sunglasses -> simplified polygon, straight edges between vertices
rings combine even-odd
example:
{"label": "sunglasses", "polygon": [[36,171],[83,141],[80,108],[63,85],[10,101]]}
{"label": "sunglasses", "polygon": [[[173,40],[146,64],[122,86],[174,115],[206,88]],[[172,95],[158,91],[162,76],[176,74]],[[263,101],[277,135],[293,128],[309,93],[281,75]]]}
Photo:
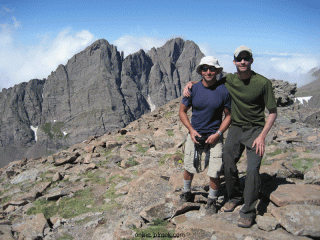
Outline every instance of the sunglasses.
{"label": "sunglasses", "polygon": [[217,69],[213,66],[208,67],[204,66],[200,68],[202,69],[201,70],[204,72],[207,72],[209,68],[210,72],[215,72],[216,70]]}
{"label": "sunglasses", "polygon": [[251,60],[253,58],[251,56],[241,57],[239,57],[239,56],[235,58],[236,63],[237,62],[241,62],[242,60],[247,61],[247,62]]}

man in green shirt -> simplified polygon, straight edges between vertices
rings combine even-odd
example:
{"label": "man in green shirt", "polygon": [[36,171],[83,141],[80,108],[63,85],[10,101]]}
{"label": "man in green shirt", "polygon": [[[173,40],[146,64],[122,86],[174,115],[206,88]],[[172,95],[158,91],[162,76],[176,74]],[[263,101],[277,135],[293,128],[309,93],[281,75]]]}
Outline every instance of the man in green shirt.
{"label": "man in green shirt", "polygon": [[[232,98],[231,105],[231,125],[224,145],[223,156],[225,179],[229,200],[221,210],[225,212],[230,212],[234,210],[237,205],[244,204],[240,212],[240,218],[238,224],[239,227],[251,227],[254,222],[256,215],[256,205],[258,200],[260,181],[259,171],[262,159],[265,149],[265,138],[272,126],[277,116],[277,107],[271,81],[251,70],[251,66],[253,62],[252,52],[251,49],[245,46],[240,46],[235,50],[233,62],[237,69],[237,73],[228,75],[219,81],[225,81],[225,84]],[[237,164],[245,148],[247,152],[247,171],[244,191],[240,190],[240,185]],[[189,82],[184,90],[184,96],[188,96],[188,89],[193,85]],[[266,120],[264,113],[266,107],[269,111],[269,115]]]}

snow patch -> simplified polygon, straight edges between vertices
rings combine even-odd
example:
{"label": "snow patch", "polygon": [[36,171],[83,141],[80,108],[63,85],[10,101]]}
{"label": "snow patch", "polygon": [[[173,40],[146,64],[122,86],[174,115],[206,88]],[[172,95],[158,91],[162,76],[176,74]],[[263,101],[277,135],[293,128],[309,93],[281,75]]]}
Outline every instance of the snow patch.
{"label": "snow patch", "polygon": [[295,102],[300,102],[298,103],[303,104],[305,102],[307,102],[308,104],[308,102],[312,97],[313,96],[308,96],[306,97],[299,97],[295,98]]}
{"label": "snow patch", "polygon": [[148,95],[148,97],[147,101],[151,110],[151,112],[155,110],[156,108],[156,106],[152,103],[150,95]]}
{"label": "snow patch", "polygon": [[30,126],[31,130],[34,131],[35,135],[35,141],[37,141],[37,134],[38,126],[36,127]]}

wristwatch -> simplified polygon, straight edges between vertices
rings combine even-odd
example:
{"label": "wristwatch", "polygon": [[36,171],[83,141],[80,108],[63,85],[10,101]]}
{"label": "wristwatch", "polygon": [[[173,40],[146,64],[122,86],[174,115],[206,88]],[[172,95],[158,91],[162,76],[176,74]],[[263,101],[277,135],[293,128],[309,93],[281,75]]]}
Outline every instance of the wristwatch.
{"label": "wristwatch", "polygon": [[217,131],[221,138],[222,135],[222,132],[218,130],[219,131]]}

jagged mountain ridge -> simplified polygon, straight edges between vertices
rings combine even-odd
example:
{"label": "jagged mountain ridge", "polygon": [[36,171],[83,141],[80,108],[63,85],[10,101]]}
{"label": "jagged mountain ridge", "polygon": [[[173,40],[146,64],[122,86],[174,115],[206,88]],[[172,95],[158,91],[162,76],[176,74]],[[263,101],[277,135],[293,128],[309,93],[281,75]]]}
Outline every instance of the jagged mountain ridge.
{"label": "jagged mountain ridge", "polygon": [[[297,93],[296,95],[300,97],[309,96],[313,96],[319,99],[320,83],[320,68],[314,68],[309,71],[309,75],[315,79],[311,82],[303,86],[298,88]],[[313,107],[315,106],[310,106]]]}
{"label": "jagged mountain ridge", "polygon": [[51,154],[57,150],[85,140],[89,135],[99,135],[123,127],[151,110],[164,104],[169,101],[181,96],[182,87],[190,80],[199,78],[195,71],[196,65],[204,55],[194,42],[178,38],[168,41],[163,47],[151,49],[147,54],[142,50],[126,57],[104,39],[98,40],[82,51],[71,58],[66,65],[61,65],[45,79],[41,80],[36,79],[20,84],[8,89],[3,89],[0,95],[0,102],[2,109],[0,116],[0,167],[4,166],[11,161],[26,157],[31,158]]}

